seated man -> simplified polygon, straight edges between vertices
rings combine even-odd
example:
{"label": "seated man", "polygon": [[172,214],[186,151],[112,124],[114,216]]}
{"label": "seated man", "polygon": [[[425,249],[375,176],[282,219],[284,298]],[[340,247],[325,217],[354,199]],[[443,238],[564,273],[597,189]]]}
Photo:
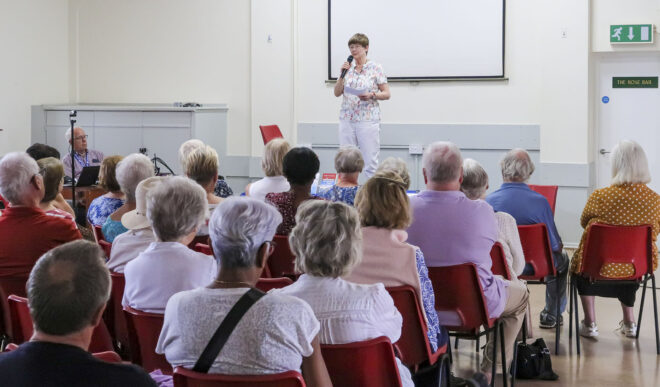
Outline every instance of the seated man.
{"label": "seated man", "polygon": [[28,282],[28,301],[34,326],[34,333],[30,341],[23,344],[16,350],[0,355],[0,371],[3,386],[152,386],[156,385],[146,372],[137,366],[110,363],[99,360],[87,352],[95,327],[100,321],[110,294],[110,280],[109,273],[104,264],[102,251],[94,244],[86,241],[75,241],[53,249],[39,259],[30,274]]}
{"label": "seated man", "polygon": [[[87,136],[84,130],[77,126],[74,131],[73,140],[71,136],[71,129],[67,130],[65,135],[68,142],[74,148],[75,170],[75,179],[77,179],[82,171],[83,167],[100,165],[104,157],[103,153],[99,151],[87,149]],[[62,162],[64,165],[65,171],[65,175],[71,177],[72,165],[71,154],[68,153],[62,157]]]}
{"label": "seated man", "polygon": [[27,278],[33,266],[39,257],[49,250],[61,244],[82,238],[74,223],[67,219],[47,215],[38,206],[45,194],[43,178],[39,173],[39,168],[36,161],[31,158],[25,153],[16,152],[5,155],[0,161],[0,194],[10,203],[10,207],[3,211],[0,221],[0,278]]}
{"label": "seated man", "polygon": [[[490,317],[499,319],[503,322],[506,348],[507,369],[513,358],[514,343],[523,321],[528,297],[528,293],[524,284],[517,282],[509,282],[493,275],[491,269],[492,265],[490,251],[498,236],[497,222],[491,206],[481,200],[469,200],[460,189],[463,177],[462,168],[462,157],[457,146],[448,142],[436,142],[428,146],[423,155],[423,174],[427,189],[411,199],[413,221],[408,231],[408,242],[422,250],[428,267],[440,267],[471,263],[476,265]],[[481,369],[490,381],[491,376],[493,336],[489,335],[488,343],[485,349]]]}
{"label": "seated man", "polygon": [[[516,221],[517,225],[526,225],[544,223],[548,231],[556,269],[558,274],[557,278],[550,276],[546,279],[547,283],[546,292],[546,305],[540,316],[540,328],[554,328],[557,322],[556,313],[557,302],[560,302],[560,309],[559,324],[564,323],[560,313],[564,312],[566,305],[566,281],[569,261],[567,255],[562,252],[563,245],[554,222],[554,217],[550,206],[546,198],[540,194],[532,191],[526,183],[534,171],[534,165],[526,151],[522,149],[512,149],[504,157],[500,163],[504,183],[498,190],[487,196],[486,201],[497,211],[505,212],[513,216]],[[528,275],[533,274],[532,265],[526,265],[522,275]],[[559,289],[559,296],[557,300],[557,285]]]}

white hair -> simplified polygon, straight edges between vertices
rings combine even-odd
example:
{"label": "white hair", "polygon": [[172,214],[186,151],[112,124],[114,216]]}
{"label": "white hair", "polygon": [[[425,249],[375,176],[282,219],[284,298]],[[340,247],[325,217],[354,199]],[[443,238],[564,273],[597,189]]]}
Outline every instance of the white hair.
{"label": "white hair", "polygon": [[204,189],[191,179],[179,176],[166,178],[147,194],[147,217],[152,224],[153,231],[160,241],[177,241],[193,231],[204,222],[208,211],[208,205]]}
{"label": "white hair", "polygon": [[0,194],[7,200],[12,203],[21,203],[23,196],[34,175],[39,174],[39,168],[37,162],[24,152],[13,152],[5,155],[0,161]]}
{"label": "white hair", "polygon": [[[72,132],[70,126],[65,133],[65,138],[67,142],[71,141],[72,136]],[[75,132],[75,129],[79,129],[84,130],[80,127],[75,127],[74,130]]]}
{"label": "white hair", "polygon": [[648,184],[651,180],[647,158],[643,149],[639,144],[634,141],[628,140],[623,140],[616,145],[612,151],[611,163],[612,165],[612,185],[618,185],[628,183],[636,184],[637,183]]}
{"label": "white hair", "polygon": [[424,152],[422,160],[423,167],[426,172],[426,176],[429,181],[437,183],[447,183],[459,179],[462,166],[462,157],[459,149],[454,143],[439,141],[429,145]]}
{"label": "white hair", "polygon": [[201,140],[195,139],[190,139],[181,144],[178,151],[178,155],[179,161],[184,171],[187,169],[187,163],[188,155],[193,151],[197,149],[204,148],[205,144]]}
{"label": "white hair", "polygon": [[488,186],[488,175],[481,165],[476,160],[468,158],[463,161],[463,179],[460,190],[470,199],[476,200],[481,198],[485,192]]}
{"label": "white hair", "polygon": [[135,202],[135,190],[137,186],[142,180],[155,175],[153,165],[148,157],[142,154],[137,153],[133,153],[122,159],[117,165],[115,175],[116,173],[116,179],[119,184],[122,191],[126,196],[127,202]]}
{"label": "white hair", "polygon": [[253,198],[243,197],[230,197],[224,201],[214,210],[209,223],[209,232],[214,254],[219,264],[226,268],[248,268],[256,266],[256,258],[258,250],[264,243],[273,239],[278,226],[282,221],[282,217],[275,207]]}
{"label": "white hair", "polygon": [[514,148],[505,154],[500,163],[503,180],[506,182],[524,182],[528,181],[535,169],[535,166],[526,150],[519,148]]}
{"label": "white hair", "polygon": [[335,156],[334,163],[335,161],[335,168],[338,173],[350,173],[361,172],[364,167],[364,160],[361,151],[356,146],[352,145],[347,145],[340,148]]}

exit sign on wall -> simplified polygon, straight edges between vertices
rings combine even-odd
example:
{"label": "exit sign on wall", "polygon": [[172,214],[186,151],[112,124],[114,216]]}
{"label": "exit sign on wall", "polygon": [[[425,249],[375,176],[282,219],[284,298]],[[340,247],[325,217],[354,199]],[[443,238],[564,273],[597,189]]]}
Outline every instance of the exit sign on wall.
{"label": "exit sign on wall", "polygon": [[610,25],[610,43],[653,43],[653,24],[636,24],[632,25]]}

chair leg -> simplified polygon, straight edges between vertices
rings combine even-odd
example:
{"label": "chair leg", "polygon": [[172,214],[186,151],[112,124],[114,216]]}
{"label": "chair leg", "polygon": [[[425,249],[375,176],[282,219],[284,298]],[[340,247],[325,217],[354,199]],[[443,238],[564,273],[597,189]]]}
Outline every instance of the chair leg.
{"label": "chair leg", "polygon": [[573,279],[571,275],[569,285],[569,337],[569,342],[572,338],[573,328],[573,287]]}
{"label": "chair leg", "polygon": [[501,355],[502,359],[502,365],[503,383],[503,387],[507,387],[508,383],[508,375],[506,363],[505,340],[504,329],[503,324],[499,324],[500,346]]}
{"label": "chair leg", "polygon": [[649,276],[648,274],[647,274],[644,279],[643,284],[643,288],[641,300],[640,304],[640,308],[638,318],[637,326],[636,339],[638,339],[641,325],[642,314],[644,305],[646,289],[647,284]]}
{"label": "chair leg", "polygon": [[491,378],[491,382],[489,386],[494,387],[494,382],[496,375],[497,350],[497,345],[499,325],[499,321],[495,322],[495,326],[492,330],[492,335],[493,335],[492,339],[493,347],[492,357]]}
{"label": "chair leg", "polygon": [[[526,343],[527,337],[527,313],[525,313],[522,326],[522,342],[525,343]],[[531,316],[531,313],[530,314]]]}
{"label": "chair leg", "polygon": [[511,371],[511,387],[515,387],[515,383],[517,371],[517,367],[518,349],[518,343],[514,341],[514,349],[512,362]]}
{"label": "chair leg", "polygon": [[577,298],[577,289],[575,283],[570,284],[573,288],[573,293],[572,291],[573,296],[574,312],[574,321],[576,344],[577,354],[580,355],[580,346],[579,323],[579,308]]}
{"label": "chair leg", "polygon": [[557,292],[556,297],[557,302],[556,309],[556,324],[555,347],[555,355],[559,355],[559,345],[561,329],[560,320],[561,315],[560,312],[560,306],[561,302],[559,298],[561,293],[559,288],[557,285],[556,294]]}
{"label": "chair leg", "polygon": [[481,336],[477,335],[476,340],[476,345],[475,350],[478,354],[479,351],[480,345],[480,337]]}
{"label": "chair leg", "polygon": [[656,351],[659,356],[660,354],[660,339],[658,323],[657,297],[656,292],[656,287],[655,278],[654,274],[651,274],[652,286],[653,286],[652,291],[653,296],[654,312],[655,327],[656,345]]}
{"label": "chair leg", "polygon": [[455,341],[454,348],[457,349],[458,349],[458,345],[459,339],[458,337],[455,337]]}
{"label": "chair leg", "polygon": [[448,350],[449,360],[450,364],[453,364],[453,360],[451,344],[451,337],[448,337],[447,350]]}

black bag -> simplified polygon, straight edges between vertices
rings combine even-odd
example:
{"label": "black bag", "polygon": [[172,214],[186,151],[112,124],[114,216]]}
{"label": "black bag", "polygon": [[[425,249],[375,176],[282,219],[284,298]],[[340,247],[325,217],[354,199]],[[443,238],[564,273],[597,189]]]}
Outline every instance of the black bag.
{"label": "black bag", "polygon": [[517,350],[516,377],[520,379],[531,379],[556,380],[560,377],[552,370],[550,352],[543,339],[540,338],[531,344],[527,344],[522,342],[518,344]]}

